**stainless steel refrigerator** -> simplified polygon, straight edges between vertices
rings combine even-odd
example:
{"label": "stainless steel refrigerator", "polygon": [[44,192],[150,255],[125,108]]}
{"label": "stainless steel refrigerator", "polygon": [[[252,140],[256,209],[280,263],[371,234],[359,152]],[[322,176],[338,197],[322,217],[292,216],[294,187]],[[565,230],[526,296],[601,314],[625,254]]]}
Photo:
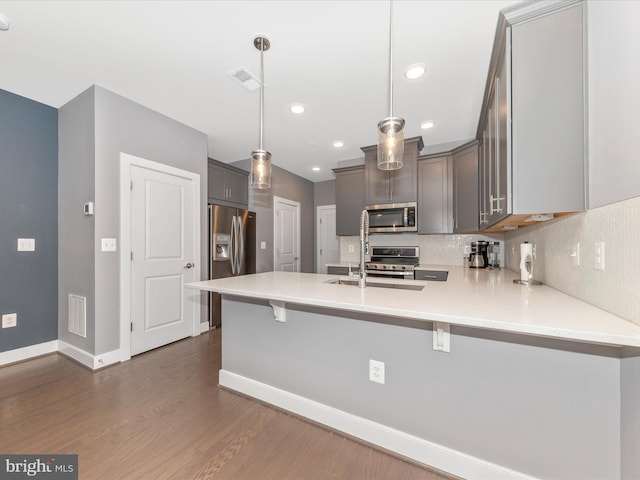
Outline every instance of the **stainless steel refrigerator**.
{"label": "stainless steel refrigerator", "polygon": [[[256,269],[256,213],[247,210],[217,205],[209,205],[209,278],[213,279],[255,273]],[[210,327],[221,327],[221,295],[212,291],[209,298],[209,319]]]}

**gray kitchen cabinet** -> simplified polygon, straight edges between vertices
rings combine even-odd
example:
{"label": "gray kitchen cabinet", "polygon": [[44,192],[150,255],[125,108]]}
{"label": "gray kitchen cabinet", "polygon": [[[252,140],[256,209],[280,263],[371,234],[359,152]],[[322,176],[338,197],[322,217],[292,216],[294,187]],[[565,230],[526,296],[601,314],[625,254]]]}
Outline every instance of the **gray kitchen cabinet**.
{"label": "gray kitchen cabinet", "polygon": [[239,206],[246,208],[248,204],[248,172],[225,164],[209,158],[208,165],[208,202],[212,203],[230,206]]}
{"label": "gray kitchen cabinet", "polygon": [[377,145],[360,148],[365,154],[365,204],[370,205],[413,202],[417,201],[417,157],[424,146],[422,137],[413,137],[405,140],[404,151],[404,164],[401,169],[390,171],[380,170],[377,166]]}
{"label": "gray kitchen cabinet", "polygon": [[336,235],[359,235],[360,221],[361,213],[365,206],[364,199],[365,171],[365,167],[361,164],[360,166],[340,168],[333,170],[336,176]]}
{"label": "gray kitchen cabinet", "polygon": [[464,145],[454,151],[452,155],[453,187],[453,233],[467,233],[478,232],[479,226],[478,204],[479,200],[478,192],[479,182],[479,149],[478,142],[475,141],[470,144]]}
{"label": "gray kitchen cabinet", "polygon": [[514,7],[503,10],[499,22],[477,135],[479,143],[479,206],[480,228],[486,231],[499,231],[504,227],[525,226],[550,214],[559,215],[585,210],[585,75],[584,2],[570,4],[538,4],[530,8]]}
{"label": "gray kitchen cabinet", "polygon": [[418,200],[417,204],[418,216],[418,234],[434,234],[453,233],[453,216],[452,212],[453,194],[452,155],[430,156],[418,157]]}

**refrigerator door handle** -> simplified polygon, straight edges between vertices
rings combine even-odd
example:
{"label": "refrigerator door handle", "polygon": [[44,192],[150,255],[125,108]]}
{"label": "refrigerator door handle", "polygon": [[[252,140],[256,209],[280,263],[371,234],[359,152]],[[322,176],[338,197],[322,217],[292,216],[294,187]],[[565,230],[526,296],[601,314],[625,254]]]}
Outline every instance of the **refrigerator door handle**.
{"label": "refrigerator door handle", "polygon": [[236,260],[236,218],[234,215],[232,218],[230,239],[229,252],[230,261],[231,263],[232,275],[237,275]]}
{"label": "refrigerator door handle", "polygon": [[238,217],[238,230],[239,250],[238,265],[238,269],[239,273],[242,273],[243,266],[245,258],[244,243],[244,236],[242,226],[242,221],[241,217]]}

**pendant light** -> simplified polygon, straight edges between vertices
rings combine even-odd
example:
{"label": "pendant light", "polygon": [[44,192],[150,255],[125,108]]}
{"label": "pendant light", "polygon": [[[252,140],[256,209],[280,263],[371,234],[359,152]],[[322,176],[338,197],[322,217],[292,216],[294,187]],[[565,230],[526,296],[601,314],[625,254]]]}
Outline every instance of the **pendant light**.
{"label": "pendant light", "polygon": [[390,0],[389,29],[389,117],[384,119],[378,123],[377,162],[378,168],[382,170],[395,170],[399,169],[403,166],[404,146],[404,134],[405,120],[399,117],[393,117],[393,2]]}
{"label": "pendant light", "polygon": [[254,47],[260,50],[261,62],[260,97],[260,119],[259,142],[259,149],[251,151],[251,188],[264,189],[270,188],[271,182],[271,153],[263,149],[263,135],[264,113],[264,61],[263,56],[264,52],[270,48],[270,42],[266,37],[258,36],[254,40]]}

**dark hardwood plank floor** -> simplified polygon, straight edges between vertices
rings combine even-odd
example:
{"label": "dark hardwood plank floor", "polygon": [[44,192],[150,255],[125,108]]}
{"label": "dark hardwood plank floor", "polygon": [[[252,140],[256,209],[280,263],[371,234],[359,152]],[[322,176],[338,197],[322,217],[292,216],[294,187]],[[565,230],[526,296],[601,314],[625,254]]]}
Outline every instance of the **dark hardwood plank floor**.
{"label": "dark hardwood plank floor", "polygon": [[221,330],[216,330],[135,357],[130,361],[93,373],[63,356],[55,354],[0,368],[0,454],[79,454],[79,479],[278,479],[414,479],[447,480],[447,477],[256,401],[218,387]]}

